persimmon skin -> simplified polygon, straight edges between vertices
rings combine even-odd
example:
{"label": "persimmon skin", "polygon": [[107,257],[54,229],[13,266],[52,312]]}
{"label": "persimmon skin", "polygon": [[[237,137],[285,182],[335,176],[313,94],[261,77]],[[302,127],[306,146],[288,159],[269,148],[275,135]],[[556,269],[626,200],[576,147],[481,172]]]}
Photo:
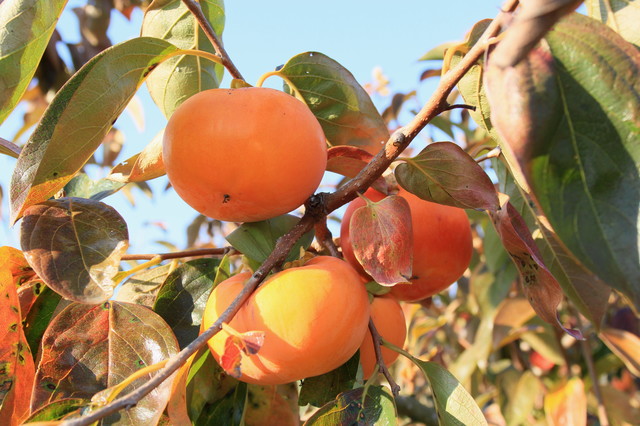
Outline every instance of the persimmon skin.
{"label": "persimmon skin", "polygon": [[[473,251],[471,230],[468,218],[463,209],[425,201],[401,188],[398,194],[407,200],[411,208],[414,246],[411,284],[398,284],[392,288],[391,292],[399,301],[417,302],[440,292],[460,278],[469,265]],[[366,203],[358,197],[347,206],[341,227],[341,242],[344,258],[362,274],[370,279],[354,255],[349,232],[349,221],[354,211]],[[385,196],[381,193],[370,188],[364,195],[372,201],[379,201]]]}
{"label": "persimmon skin", "polygon": [[[398,301],[391,294],[379,297],[374,297],[371,307],[371,318],[378,332],[384,339],[398,347],[402,348],[406,339],[407,331],[406,322],[403,310]],[[368,379],[374,373],[377,362],[371,333],[368,330],[360,347],[360,362],[362,366],[364,380]],[[390,366],[397,358],[399,354],[389,348],[381,347],[381,353],[386,366]]]}
{"label": "persimmon skin", "polygon": [[[326,373],[345,363],[358,349],[367,330],[370,308],[367,293],[358,274],[348,263],[336,258],[321,256],[308,261],[304,266],[287,269],[269,277],[250,297],[229,324],[237,332],[260,331],[265,333],[264,344],[256,355],[242,354],[241,365],[242,381],[263,385],[283,384]],[[207,303],[203,319],[203,329],[210,327],[241,290],[245,281],[250,277],[250,273],[241,273],[219,284],[212,293]],[[216,361],[220,363],[228,333],[223,330],[207,342]]]}
{"label": "persimmon skin", "polygon": [[292,211],[301,205],[317,189],[326,167],[327,157],[326,139],[318,121],[306,105],[294,97],[275,89],[251,87],[235,89],[212,89],[201,92],[189,98],[173,113],[166,127],[163,140],[163,159],[169,180],[180,197],[193,208],[206,216],[223,221],[246,222],[265,220]]}

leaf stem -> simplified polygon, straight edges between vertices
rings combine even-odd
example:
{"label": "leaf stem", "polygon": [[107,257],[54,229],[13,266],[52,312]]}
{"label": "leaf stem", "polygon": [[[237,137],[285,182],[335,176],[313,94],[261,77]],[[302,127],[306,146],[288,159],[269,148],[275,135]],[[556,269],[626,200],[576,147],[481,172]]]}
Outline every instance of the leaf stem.
{"label": "leaf stem", "polygon": [[[169,377],[185,363],[191,355],[204,346],[208,340],[220,331],[222,322],[229,322],[252,293],[272,269],[283,262],[295,243],[315,225],[323,217],[355,198],[357,192],[365,190],[380,176],[429,122],[440,113],[448,105],[446,99],[457,83],[482,55],[489,44],[489,40],[498,33],[504,14],[515,9],[518,4],[518,0],[507,0],[504,9],[488,27],[479,42],[466,54],[458,64],[441,78],[437,88],[428,101],[410,123],[392,135],[378,154],[362,169],[358,175],[333,193],[318,193],[309,198],[305,204],[305,214],[289,233],[280,238],[271,254],[247,282],[243,289],[213,325],[175,356],[169,359],[164,369],[140,387],[108,404],[100,409],[80,418],[71,419],[63,423],[68,426],[87,426],[123,408],[133,406],[142,398]],[[182,0],[188,7],[192,0]],[[396,347],[403,354],[411,355]],[[390,347],[388,343],[383,341],[384,346]]]}
{"label": "leaf stem", "polygon": [[227,246],[229,247],[196,249],[175,252],[156,254],[126,254],[121,257],[121,261],[136,260],[149,260],[158,257],[162,260],[176,259],[179,258],[201,256],[224,256],[228,254],[233,254],[237,253],[233,247]]}
{"label": "leaf stem", "polygon": [[128,270],[122,271],[116,274],[113,279],[114,283],[118,283],[128,276],[130,275],[149,268],[158,264],[162,262],[163,259],[158,256],[154,256],[152,259],[138,265]]}
{"label": "leaf stem", "polygon": [[118,385],[114,386],[112,392],[108,396],[105,403],[109,403],[112,401],[128,386],[135,381],[149,374],[159,370],[165,366],[168,360],[164,360],[149,366],[147,366],[135,372],[129,376],[120,383]]}
{"label": "leaf stem", "polygon": [[233,78],[244,80],[242,75],[230,58],[212,27],[202,11],[200,4],[193,0],[181,0],[190,11],[209,40],[212,44],[222,62],[221,63],[229,72]]}
{"label": "leaf stem", "polygon": [[262,87],[267,78],[274,76],[278,76],[290,87],[293,92],[295,97],[301,101],[306,104],[306,102],[300,91],[298,89],[291,81],[289,78],[278,71],[272,71],[263,74],[258,80],[255,87]]}
{"label": "leaf stem", "polygon": [[369,324],[369,330],[372,336],[372,337],[376,359],[379,369],[385,377],[391,388],[392,393],[394,398],[398,396],[400,391],[400,387],[395,381],[393,377],[390,373],[383,358],[381,350],[381,345],[383,340],[378,332],[372,319],[370,317]]}
{"label": "leaf stem", "polygon": [[176,56],[187,55],[197,56],[202,57],[211,61],[217,64],[224,65],[223,60],[218,56],[209,52],[199,50],[189,49],[181,49],[176,51],[169,54],[162,59],[165,61]]}

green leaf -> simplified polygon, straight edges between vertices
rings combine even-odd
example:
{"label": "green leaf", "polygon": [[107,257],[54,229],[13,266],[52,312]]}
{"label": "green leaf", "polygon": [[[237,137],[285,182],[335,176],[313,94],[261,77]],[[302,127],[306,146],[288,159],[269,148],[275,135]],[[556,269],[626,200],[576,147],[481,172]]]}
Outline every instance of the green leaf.
{"label": "green leaf", "polygon": [[340,394],[332,401],[322,407],[312,416],[305,422],[305,426],[362,425],[396,425],[397,423],[395,404],[392,396],[389,394],[387,389],[381,386],[372,386],[368,388],[357,388]]}
{"label": "green leaf", "polygon": [[419,58],[420,61],[435,60],[443,60],[445,55],[446,50],[459,44],[456,42],[447,42],[433,48],[427,52]]}
{"label": "green leaf", "polygon": [[359,355],[355,354],[351,359],[341,366],[334,370],[325,374],[305,379],[301,386],[298,404],[302,406],[309,404],[319,407],[333,400],[337,394],[352,389],[355,382],[359,364]]}
{"label": "green leaf", "polygon": [[117,45],[103,51],[82,67],[57,94],[45,112],[41,120],[20,154],[11,180],[11,221],[15,223],[29,206],[46,200],[60,190],[80,169],[100,145],[104,137],[149,73],[168,55],[178,50],[168,42],[151,38],[136,38]]}
{"label": "green leaf", "polygon": [[203,258],[189,261],[179,267],[168,276],[158,293],[153,309],[157,313],[170,325],[182,349],[193,341],[198,336],[204,310],[209,295],[213,287],[214,279],[217,273],[217,268],[220,263],[217,259]]}
{"label": "green leaf", "polygon": [[243,416],[245,407],[247,400],[248,388],[247,383],[239,382],[235,388],[222,398],[211,404],[206,405],[199,417],[193,424],[196,426],[221,425],[229,425],[234,426],[243,424]]}
{"label": "green leaf", "polygon": [[[271,253],[275,247],[277,240],[291,230],[295,224],[299,221],[298,217],[291,215],[282,215],[265,221],[245,223],[240,226],[226,237],[227,241],[236,249],[255,262],[262,263]],[[314,232],[310,231],[301,238],[294,246],[287,257],[286,261],[292,261],[298,259],[301,247],[308,248],[313,240]]]}
{"label": "green leaf", "polygon": [[118,271],[121,257],[128,249],[128,230],[123,218],[111,207],[100,202],[76,198],[64,198],[34,205],[27,210],[21,229],[21,246],[30,265],[48,286],[65,298],[83,303],[100,303],[111,297],[114,285],[113,278]]}
{"label": "green leaf", "polygon": [[486,173],[474,160],[456,144],[449,142],[437,142],[429,145],[413,158],[407,159],[395,169],[395,175],[400,185],[408,191],[425,200],[461,208],[489,210],[498,210],[498,197],[492,182]]}
{"label": "green leaf", "polygon": [[480,409],[474,400],[464,387],[460,384],[456,378],[444,368],[438,364],[433,362],[426,362],[413,358],[414,363],[420,368],[427,378],[431,386],[440,424],[445,426],[452,425],[488,425]]}
{"label": "green leaf", "polygon": [[525,176],[551,226],[563,243],[580,262],[605,282],[625,294],[636,306],[640,307],[640,239],[638,231],[640,212],[640,88],[640,52],[603,24],[579,14],[573,14],[559,22],[546,38],[549,46],[542,45],[517,67],[503,70],[489,66],[486,77],[493,113],[492,118],[506,143],[503,150],[518,161],[510,166],[519,168]]}
{"label": "green leaf", "polygon": [[[178,345],[168,325],[154,312],[143,306],[112,301],[96,305],[72,304],[57,315],[43,336],[41,358],[34,385],[31,403],[32,410],[63,398],[91,398],[98,392],[115,385],[140,369],[155,364],[178,353]],[[169,397],[169,387],[161,387],[138,402],[135,406],[106,418],[106,425],[118,420],[126,420],[131,424],[139,424],[143,421],[153,424],[163,411]],[[125,394],[135,389],[153,377],[150,372],[122,390]]]}
{"label": "green leaf", "polygon": [[74,197],[90,199],[98,201],[116,192],[126,184],[107,179],[100,179],[96,181],[92,180],[86,173],[79,173],[66,184],[64,188],[64,195],[67,197]]}
{"label": "green leaf", "polygon": [[26,423],[52,421],[57,421],[75,412],[79,413],[81,409],[89,405],[90,401],[89,399],[77,398],[65,398],[53,402],[42,407],[33,412],[25,422]]}
{"label": "green leaf", "polygon": [[[35,286],[39,285],[40,289],[37,294],[33,303],[28,312],[22,312],[23,318],[23,325],[25,336],[33,354],[37,354],[39,349],[42,337],[61,301],[61,296],[43,284],[38,282]],[[31,288],[24,288],[28,291],[35,291]],[[20,295],[22,292],[22,286],[19,290]]]}
{"label": "green leaf", "polygon": [[498,388],[500,391],[500,404],[507,424],[526,424],[528,419],[535,407],[536,399],[540,396],[541,390],[540,382],[529,370],[522,374],[510,369],[498,376]]}
{"label": "green leaf", "polygon": [[[189,55],[171,59],[160,65],[147,80],[147,85],[152,98],[166,117],[170,117],[174,110],[189,97],[201,91],[219,87],[224,70],[222,66],[201,57]],[[142,36],[154,37],[165,40],[182,49],[195,49],[212,53],[217,53],[191,13],[181,0],[155,0],[146,9],[141,32]],[[205,16],[211,24],[216,34],[221,37],[224,27],[224,5],[222,0],[200,0],[199,4]]]}
{"label": "green leaf", "polygon": [[29,85],[56,25],[59,17],[67,2],[66,0],[51,0],[47,1],[33,0],[6,0],[0,3],[0,57],[0,124],[4,121],[18,103]]}
{"label": "green leaf", "polygon": [[287,80],[286,89],[291,92],[290,82],[303,98],[320,123],[331,146],[342,145],[350,145],[360,147],[373,154],[377,153],[390,136],[384,121],[366,92],[347,69],[332,59],[321,53],[315,52],[305,52],[292,58],[276,73]]}
{"label": "green leaf", "polygon": [[628,41],[640,48],[640,25],[637,24],[640,22],[640,1],[636,0],[586,0],[587,14],[591,17],[597,19],[606,24]]}

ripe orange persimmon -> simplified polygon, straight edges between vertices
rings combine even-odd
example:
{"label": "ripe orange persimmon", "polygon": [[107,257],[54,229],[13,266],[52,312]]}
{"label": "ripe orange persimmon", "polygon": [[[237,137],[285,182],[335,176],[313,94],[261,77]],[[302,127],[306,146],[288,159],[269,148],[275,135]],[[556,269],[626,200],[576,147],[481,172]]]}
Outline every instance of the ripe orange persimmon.
{"label": "ripe orange persimmon", "polygon": [[305,104],[294,97],[275,89],[250,87],[235,89],[214,89],[201,92],[186,100],[172,115],[166,127],[163,142],[163,159],[169,180],[180,197],[197,211],[212,218],[225,221],[246,222],[264,220],[286,213],[300,206],[318,187],[326,167],[327,157],[325,136],[316,118]]}
{"label": "ripe orange persimmon", "polygon": [[[469,264],[472,253],[472,238],[469,220],[463,209],[438,204],[423,200],[401,188],[398,194],[408,201],[412,216],[413,238],[413,259],[411,284],[399,284],[393,287],[391,292],[398,300],[411,302],[425,299],[445,289],[462,276]],[[345,259],[359,271],[363,276],[368,277],[354,255],[349,234],[349,223],[351,216],[356,209],[365,205],[365,200],[358,198],[350,203],[346,209],[341,227],[341,244]],[[372,201],[380,201],[384,195],[370,188],[364,195]]]}
{"label": "ripe orange persimmon", "polygon": [[[241,354],[241,381],[263,385],[282,384],[326,373],[345,363],[358,349],[367,330],[370,308],[367,293],[358,274],[348,263],[336,258],[320,256],[309,261],[304,266],[287,269],[271,276],[253,293],[228,325],[238,332],[260,331],[265,333],[263,347],[254,355]],[[244,283],[251,275],[245,272],[234,276],[219,284],[212,292],[205,308],[203,320],[203,329],[209,328],[242,289]],[[224,329],[207,342],[217,363],[221,362],[228,333]]]}
{"label": "ripe orange persimmon", "polygon": [[[384,339],[398,347],[402,347],[404,343],[407,333],[406,323],[404,313],[398,301],[392,295],[387,295],[380,297],[374,297],[371,307],[371,317],[378,332]],[[364,378],[368,379],[374,371],[377,362],[371,333],[368,330],[360,347],[360,362],[362,366]],[[382,347],[381,352],[384,361],[387,366],[391,365],[397,358],[399,354],[393,350]]]}

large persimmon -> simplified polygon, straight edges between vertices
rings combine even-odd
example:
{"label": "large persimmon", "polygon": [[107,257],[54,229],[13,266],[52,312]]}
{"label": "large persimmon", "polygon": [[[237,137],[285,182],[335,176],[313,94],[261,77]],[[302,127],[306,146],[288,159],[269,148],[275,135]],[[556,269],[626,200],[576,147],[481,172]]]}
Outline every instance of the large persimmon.
{"label": "large persimmon", "polygon": [[[320,256],[310,260],[304,266],[287,269],[271,276],[251,295],[229,324],[231,328],[240,333],[255,331],[264,333],[264,343],[256,354],[241,353],[240,369],[242,381],[263,385],[283,384],[329,372],[346,362],[358,349],[367,330],[370,311],[368,295],[357,272],[345,261],[331,257]],[[208,328],[215,322],[241,290],[250,274],[245,272],[234,276],[222,282],[212,291],[204,312],[203,329]],[[230,335],[225,329],[208,341],[212,354],[221,366],[226,340]]]}
{"label": "large persimmon", "polygon": [[165,129],[163,143],[163,158],[168,178],[180,197],[197,211],[212,218],[225,221],[246,222],[265,220],[288,212],[300,206],[316,190],[323,176],[327,160],[325,135],[318,121],[306,105],[294,97],[275,89],[250,87],[234,89],[214,89],[201,92],[186,100],[172,115]]}
{"label": "large persimmon", "polygon": [[[407,334],[406,320],[402,308],[397,300],[391,294],[379,297],[374,297],[371,306],[371,318],[379,334],[386,340],[394,345],[402,348]],[[360,347],[360,362],[362,366],[364,379],[368,379],[374,371],[377,363],[373,341],[371,333],[368,330]],[[384,347],[380,349],[382,357],[386,366],[390,366],[397,358],[399,353]]]}
{"label": "large persimmon", "polygon": [[[413,233],[413,259],[411,284],[398,284],[392,288],[391,293],[399,300],[412,302],[422,300],[444,290],[462,276],[470,262],[472,254],[472,238],[469,220],[463,209],[425,201],[401,188],[398,194],[407,200],[411,210]],[[349,224],[351,216],[356,209],[365,205],[365,200],[358,198],[350,203],[346,209],[341,227],[341,242],[344,258],[364,276],[368,276],[354,255],[349,232]],[[381,193],[370,188],[364,195],[372,201],[379,201],[385,196]]]}

